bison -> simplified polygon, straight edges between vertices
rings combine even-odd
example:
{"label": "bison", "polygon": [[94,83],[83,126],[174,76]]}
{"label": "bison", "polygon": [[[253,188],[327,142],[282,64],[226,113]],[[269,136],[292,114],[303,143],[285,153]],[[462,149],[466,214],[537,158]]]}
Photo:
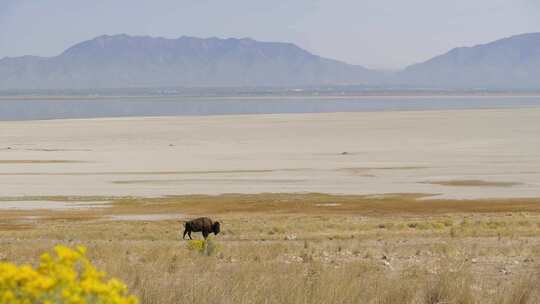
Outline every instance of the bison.
{"label": "bison", "polygon": [[186,233],[192,240],[191,233],[194,232],[201,232],[205,240],[211,232],[217,235],[220,231],[220,222],[214,222],[210,219],[206,217],[201,217],[203,218],[199,218],[189,221],[187,221],[184,225],[185,228],[183,234],[183,239],[185,239]]}

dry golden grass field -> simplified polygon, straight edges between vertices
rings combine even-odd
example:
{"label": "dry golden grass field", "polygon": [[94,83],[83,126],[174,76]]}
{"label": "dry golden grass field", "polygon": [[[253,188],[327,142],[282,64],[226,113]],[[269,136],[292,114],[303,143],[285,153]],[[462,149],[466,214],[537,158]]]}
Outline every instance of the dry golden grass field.
{"label": "dry golden grass field", "polygon": [[[540,199],[460,200],[435,200],[423,194],[397,194],[354,196],[336,196],[320,194],[232,194],[215,196],[182,196],[158,198],[112,197],[43,197],[3,198],[0,204],[20,200],[26,202],[77,204],[78,208],[50,209],[3,209],[0,213],[0,259],[20,263],[34,263],[41,252],[50,250],[55,244],[86,245],[92,261],[111,275],[124,280],[144,304],[195,303],[444,303],[540,303]],[[211,248],[203,253],[188,248],[188,242],[181,239],[182,220],[205,215],[222,222],[222,233],[212,237]]]}

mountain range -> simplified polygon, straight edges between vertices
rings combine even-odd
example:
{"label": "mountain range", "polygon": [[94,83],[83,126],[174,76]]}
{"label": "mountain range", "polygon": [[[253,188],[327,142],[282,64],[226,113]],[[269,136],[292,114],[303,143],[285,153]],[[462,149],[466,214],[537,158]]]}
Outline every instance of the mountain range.
{"label": "mountain range", "polygon": [[472,47],[460,47],[422,63],[413,65],[398,73],[397,78],[399,82],[410,85],[444,88],[507,88],[530,89],[540,89],[540,33],[519,35]]}
{"label": "mountain range", "polygon": [[19,89],[71,89],[110,88],[206,86],[290,86],[325,85],[406,86],[446,89],[459,88],[519,88],[540,89],[540,33],[520,35],[473,47],[460,47],[422,63],[416,64],[394,73],[382,72],[318,56],[290,43],[262,42],[247,38],[235,39],[181,37],[174,39],[122,35],[102,36],[74,45],[58,56],[52,57],[26,56],[0,59],[0,90]]}
{"label": "mountain range", "polygon": [[16,58],[6,58],[0,61],[0,88],[7,89],[93,88],[139,87],[192,86],[276,86],[347,83],[353,84],[377,82],[378,73],[362,67],[316,56],[290,43],[261,42],[250,39],[230,39],[181,37],[176,39],[116,35],[114,36],[102,36],[75,45],[58,56],[49,58],[28,56]]}

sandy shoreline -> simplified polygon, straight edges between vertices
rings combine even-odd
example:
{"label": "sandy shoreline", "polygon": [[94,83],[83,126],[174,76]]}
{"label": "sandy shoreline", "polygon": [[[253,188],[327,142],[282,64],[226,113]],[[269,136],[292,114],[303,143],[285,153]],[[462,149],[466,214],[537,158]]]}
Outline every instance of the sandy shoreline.
{"label": "sandy shoreline", "polygon": [[188,194],[284,192],[322,192],[340,194],[433,193],[448,198],[540,197],[540,108],[525,109],[377,112],[180,117],[83,119],[75,120],[0,122],[0,197],[67,195],[90,196],[154,196]]}

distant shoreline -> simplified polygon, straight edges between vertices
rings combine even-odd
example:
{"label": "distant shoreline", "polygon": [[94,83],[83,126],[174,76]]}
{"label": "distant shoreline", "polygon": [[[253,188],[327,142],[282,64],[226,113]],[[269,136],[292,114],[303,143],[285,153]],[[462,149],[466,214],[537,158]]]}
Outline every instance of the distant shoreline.
{"label": "distant shoreline", "polygon": [[540,108],[540,95],[453,95],[397,95],[393,96],[369,95],[338,96],[334,95],[318,96],[292,96],[276,95],[274,96],[197,96],[193,97],[179,96],[117,96],[113,97],[101,96],[84,97],[80,96],[40,96],[9,98],[0,99],[0,121],[97,118],[104,117],[188,116],[270,114],[362,112],[395,111],[450,110],[522,108]]}
{"label": "distant shoreline", "polygon": [[540,98],[540,92],[536,92],[518,93],[514,92],[510,93],[496,92],[481,93],[445,92],[430,92],[422,93],[416,92],[412,93],[400,92],[377,92],[375,93],[335,94],[304,94],[246,94],[230,95],[226,94],[216,95],[160,95],[156,94],[140,95],[0,95],[0,101],[31,100],[94,100],[117,99],[142,99],[146,98],[167,99],[174,99],[185,98],[205,100],[238,100],[253,99],[257,100],[278,99],[311,99],[315,100],[326,99],[348,99],[355,98],[359,99],[366,98],[503,98],[507,97],[520,98]]}

